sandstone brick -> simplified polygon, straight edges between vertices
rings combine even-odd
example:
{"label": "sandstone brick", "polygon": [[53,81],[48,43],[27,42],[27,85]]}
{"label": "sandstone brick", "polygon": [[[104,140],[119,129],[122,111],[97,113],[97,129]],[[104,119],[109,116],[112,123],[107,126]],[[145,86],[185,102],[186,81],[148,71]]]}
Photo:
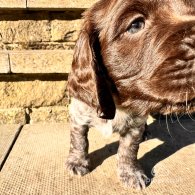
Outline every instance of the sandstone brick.
{"label": "sandstone brick", "polygon": [[13,108],[11,109],[0,109],[0,124],[25,124],[26,122],[25,109],[21,108]]}
{"label": "sandstone brick", "polygon": [[0,8],[26,8],[26,0],[0,0]]}
{"label": "sandstone brick", "polygon": [[45,8],[60,9],[75,8],[79,8],[83,9],[88,8],[96,1],[80,0],[71,0],[73,1],[67,0],[60,0],[50,1],[48,4],[48,0],[38,0],[40,1],[34,0],[28,0],[27,3],[27,7],[30,8],[42,8],[47,9]]}
{"label": "sandstone brick", "polygon": [[66,41],[75,42],[77,40],[78,36],[81,26],[81,21],[83,20],[68,20],[70,21],[64,20],[53,20],[51,23],[51,41]]}
{"label": "sandstone brick", "polygon": [[[53,12],[43,12],[45,13],[38,12],[34,12],[30,14],[29,13],[25,14],[20,11],[13,14],[11,12],[6,14],[4,13],[0,14],[0,50],[12,50],[33,49],[37,48],[44,49],[53,49],[49,47],[54,43],[63,46],[63,44],[74,43],[77,39],[81,24],[82,20],[77,18],[81,18],[81,12],[67,11],[63,13]],[[46,48],[39,48],[42,46],[44,47],[45,44]]]}
{"label": "sandstone brick", "polygon": [[73,52],[72,50],[67,50],[49,51],[51,50],[44,51],[36,50],[38,51],[32,50],[34,51],[32,51],[10,52],[10,58],[11,72],[14,73],[68,73],[70,70],[70,66],[72,62],[72,58]]}
{"label": "sandstone brick", "polygon": [[9,57],[8,53],[0,53],[0,73],[9,73],[10,71]]}
{"label": "sandstone brick", "polygon": [[48,80],[48,78],[44,78],[35,76],[35,77],[21,75],[17,76],[16,74],[15,78],[10,79],[10,81],[1,81],[5,79],[1,78],[0,87],[0,95],[1,99],[0,104],[0,108],[2,109],[18,107],[24,108],[31,107],[40,107],[58,105],[63,105],[61,106],[67,105],[67,97],[65,93],[66,91],[66,86],[67,82],[65,76],[64,80],[59,80],[58,82],[58,79],[63,79],[63,78],[58,78],[58,76],[54,75],[53,78],[50,75],[50,81],[46,81]]}
{"label": "sandstone brick", "polygon": [[64,122],[62,123],[67,122],[68,118],[68,108],[65,106],[56,106],[52,107],[49,107],[33,108],[30,113],[30,122],[31,124],[38,123],[59,122],[57,123]]}
{"label": "sandstone brick", "polygon": [[46,42],[50,41],[50,35],[51,37],[50,28],[50,23],[48,19],[49,17],[45,15],[41,16],[40,14],[31,14],[33,15],[27,14],[21,14],[15,15],[10,14],[8,15],[0,15],[0,42],[5,43],[26,43],[26,44],[30,42],[41,42],[45,41]]}

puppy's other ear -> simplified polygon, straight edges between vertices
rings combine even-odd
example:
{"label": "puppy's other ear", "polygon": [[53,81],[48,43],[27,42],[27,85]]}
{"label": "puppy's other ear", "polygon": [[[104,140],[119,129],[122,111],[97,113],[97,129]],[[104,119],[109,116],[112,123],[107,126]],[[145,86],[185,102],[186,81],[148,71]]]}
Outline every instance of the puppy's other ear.
{"label": "puppy's other ear", "polygon": [[72,65],[72,70],[69,76],[68,86],[70,95],[71,96],[81,100],[90,106],[97,108],[98,117],[106,119],[113,119],[115,115],[115,110],[116,110],[113,98],[112,97],[112,93],[108,83],[109,79],[107,72],[102,60],[100,42],[99,44],[98,34],[95,28],[95,25],[91,22],[89,17],[86,17],[84,24],[79,36],[75,49]]}

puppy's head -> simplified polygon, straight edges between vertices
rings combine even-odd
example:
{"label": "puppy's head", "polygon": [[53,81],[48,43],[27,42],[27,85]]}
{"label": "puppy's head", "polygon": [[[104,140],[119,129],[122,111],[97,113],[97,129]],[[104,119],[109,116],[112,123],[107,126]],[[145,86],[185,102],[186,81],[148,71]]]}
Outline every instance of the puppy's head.
{"label": "puppy's head", "polygon": [[166,113],[171,111],[176,112],[195,111],[195,2],[191,0],[175,0],[171,1],[151,0],[110,0],[104,1],[102,0],[85,13],[83,26],[76,46],[72,69],[69,79],[69,88],[70,94],[97,108],[102,118],[113,118],[115,111],[115,104],[124,108],[130,109],[138,114],[147,114],[151,112],[159,112]]}

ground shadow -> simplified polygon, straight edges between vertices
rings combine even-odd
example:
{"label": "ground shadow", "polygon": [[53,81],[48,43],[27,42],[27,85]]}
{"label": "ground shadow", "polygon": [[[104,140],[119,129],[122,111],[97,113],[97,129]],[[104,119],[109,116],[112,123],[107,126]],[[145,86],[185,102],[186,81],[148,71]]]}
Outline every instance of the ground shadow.
{"label": "ground shadow", "polygon": [[[156,138],[164,142],[147,153],[139,160],[143,167],[148,177],[151,178],[155,175],[151,174],[154,166],[161,161],[167,158],[182,148],[191,144],[195,143],[195,119],[194,121],[190,118],[185,116],[180,118],[178,123],[177,119],[170,119],[166,120],[165,117],[155,121],[155,122],[148,126],[148,130],[150,133],[150,139]],[[105,159],[117,153],[118,145],[119,145],[118,141],[117,141],[107,145],[106,146],[91,153],[89,156],[92,162],[92,170],[97,169],[95,168],[102,164]]]}
{"label": "ground shadow", "polygon": [[164,119],[158,120],[153,123],[149,126],[149,131],[151,134],[151,139],[157,138],[162,141],[163,141],[163,143],[150,151],[143,156],[140,160],[141,163],[145,170],[147,175],[151,178],[154,176],[153,169],[156,164],[163,160],[167,158],[182,148],[192,144],[195,143],[195,121],[194,121],[186,116],[176,119],[171,119],[169,118],[168,120]]}
{"label": "ground shadow", "polygon": [[103,163],[103,161],[111,156],[116,154],[118,149],[119,143],[118,141],[111,143],[104,146],[104,147],[97,150],[89,154],[89,156],[91,163],[91,171],[95,169]]}

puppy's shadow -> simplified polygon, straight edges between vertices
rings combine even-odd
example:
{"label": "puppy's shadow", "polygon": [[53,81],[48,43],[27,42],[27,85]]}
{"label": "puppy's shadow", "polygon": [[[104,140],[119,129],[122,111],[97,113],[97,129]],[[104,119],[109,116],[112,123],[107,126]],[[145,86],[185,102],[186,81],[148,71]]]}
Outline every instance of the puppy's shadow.
{"label": "puppy's shadow", "polygon": [[[182,148],[195,143],[195,122],[190,117],[184,116],[179,119],[179,123],[176,119],[168,119],[168,121],[164,118],[155,121],[155,122],[148,126],[148,130],[150,134],[149,139],[154,139],[156,138],[164,142],[145,154],[144,156],[139,159],[139,161],[142,165],[148,177],[151,178],[154,176],[153,169],[154,166],[161,161],[167,158]],[[104,160],[111,156],[116,154],[118,148],[119,142],[117,141],[107,145],[106,146],[91,153],[89,156],[92,162],[92,170],[96,169],[100,165],[102,164]]]}
{"label": "puppy's shadow", "polygon": [[91,171],[95,169],[103,163],[103,161],[111,156],[116,154],[118,149],[119,143],[117,140],[116,142],[114,142],[104,146],[104,147],[97,150],[89,154],[89,156],[91,163]]}

